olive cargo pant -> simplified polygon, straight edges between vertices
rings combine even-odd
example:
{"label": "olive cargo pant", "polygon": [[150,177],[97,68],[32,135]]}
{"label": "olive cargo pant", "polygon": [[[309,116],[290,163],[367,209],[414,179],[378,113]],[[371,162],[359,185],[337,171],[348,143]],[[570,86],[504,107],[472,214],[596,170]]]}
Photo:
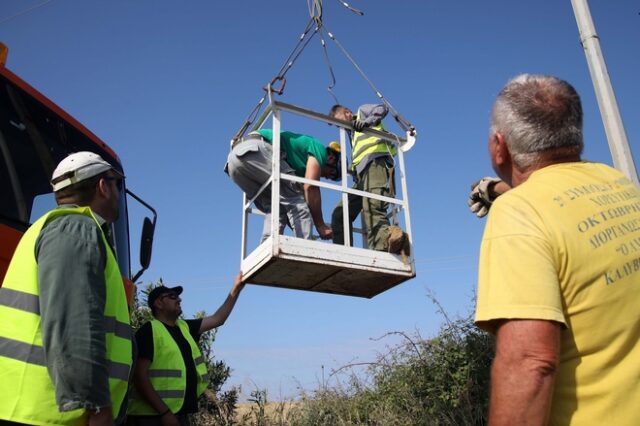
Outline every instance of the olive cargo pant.
{"label": "olive cargo pant", "polygon": [[[362,211],[364,224],[367,235],[367,248],[382,251],[387,251],[388,230],[390,225],[387,213],[389,203],[369,198],[364,198],[349,193],[348,197],[350,230],[351,240],[353,246],[352,225],[358,215]],[[390,197],[394,194],[393,179],[394,168],[388,165],[385,156],[373,160],[359,176],[353,188],[379,195]],[[331,225],[333,232],[333,243],[338,244],[344,244],[343,209],[342,201],[333,209]]]}

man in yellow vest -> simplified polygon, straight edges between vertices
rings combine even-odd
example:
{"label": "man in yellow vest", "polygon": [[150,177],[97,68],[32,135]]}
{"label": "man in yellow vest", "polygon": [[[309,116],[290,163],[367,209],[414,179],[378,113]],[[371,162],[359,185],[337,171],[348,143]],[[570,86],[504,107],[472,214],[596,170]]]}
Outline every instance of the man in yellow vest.
{"label": "man in yellow vest", "polygon": [[182,312],[180,295],[184,289],[180,286],[174,287],[158,286],[148,294],[148,305],[152,312],[154,319],[143,325],[136,334],[138,349],[138,357],[135,369],[134,380],[135,387],[128,411],[127,426],[150,426],[189,425],[188,414],[198,411],[198,398],[205,390],[209,382],[207,368],[197,343],[201,334],[224,324],[231,312],[244,285],[241,274],[238,274],[227,298],[213,315],[198,319],[186,320],[179,319]]}
{"label": "man in yellow vest", "polygon": [[53,173],[52,184],[58,206],[33,223],[23,236],[15,252],[0,290],[0,419],[0,423],[43,425],[113,425],[123,410],[132,362],[132,339],[127,302],[120,271],[108,239],[108,225],[117,219],[124,176],[96,153],[79,152],[70,155],[61,161]]}
{"label": "man in yellow vest", "polygon": [[[394,157],[397,151],[394,144],[373,136],[362,133],[365,128],[386,131],[382,121],[388,113],[388,107],[383,104],[376,105],[368,104],[360,106],[355,117],[351,110],[337,103],[331,109],[329,115],[334,118],[350,122],[353,128],[349,135],[351,140],[352,158],[352,166],[354,174],[354,189],[360,190],[387,197],[393,197],[395,193],[394,182]],[[368,248],[380,251],[409,254],[409,238],[398,226],[390,224],[387,214],[388,206],[387,202],[349,194],[349,218],[351,224],[362,210],[367,236]],[[343,206],[340,200],[332,214],[333,243],[344,244],[343,216]]]}

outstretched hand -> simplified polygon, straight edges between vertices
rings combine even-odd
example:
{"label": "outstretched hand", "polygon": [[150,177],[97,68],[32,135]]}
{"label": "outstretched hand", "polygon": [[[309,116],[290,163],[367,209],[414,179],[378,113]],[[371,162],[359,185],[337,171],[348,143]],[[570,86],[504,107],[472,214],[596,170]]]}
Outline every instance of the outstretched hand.
{"label": "outstretched hand", "polygon": [[480,218],[487,215],[491,206],[491,205],[500,194],[493,191],[493,186],[502,181],[498,178],[490,177],[485,177],[471,184],[471,190],[468,201],[468,205],[472,213],[476,214],[476,216]]}
{"label": "outstretched hand", "polygon": [[231,296],[236,296],[241,292],[244,287],[245,283],[243,279],[242,271],[239,271],[234,280],[232,288],[230,292]]}

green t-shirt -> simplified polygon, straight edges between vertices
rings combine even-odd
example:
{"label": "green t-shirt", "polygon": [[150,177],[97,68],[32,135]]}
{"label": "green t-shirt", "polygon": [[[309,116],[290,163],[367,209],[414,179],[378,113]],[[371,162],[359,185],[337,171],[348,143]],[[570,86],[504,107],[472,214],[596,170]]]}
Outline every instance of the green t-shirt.
{"label": "green t-shirt", "polygon": [[[313,156],[318,162],[321,168],[326,164],[327,156],[326,149],[324,145],[316,139],[310,136],[286,131],[280,133],[281,148],[286,154],[286,162],[294,169],[296,176],[304,177],[305,174],[307,161],[309,156]],[[272,129],[261,129],[257,132],[271,144],[273,133]]]}

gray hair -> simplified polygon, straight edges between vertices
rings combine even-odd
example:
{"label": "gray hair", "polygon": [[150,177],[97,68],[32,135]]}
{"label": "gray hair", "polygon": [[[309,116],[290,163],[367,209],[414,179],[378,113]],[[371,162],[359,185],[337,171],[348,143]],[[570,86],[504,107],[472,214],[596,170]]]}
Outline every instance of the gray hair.
{"label": "gray hair", "polygon": [[582,108],[580,98],[575,89],[567,82],[552,76],[522,74],[509,81],[499,94],[494,104],[491,116],[491,134],[498,132],[502,134],[516,166],[527,167],[537,162],[541,154],[545,151],[562,148],[579,155],[583,148],[582,123]]}

